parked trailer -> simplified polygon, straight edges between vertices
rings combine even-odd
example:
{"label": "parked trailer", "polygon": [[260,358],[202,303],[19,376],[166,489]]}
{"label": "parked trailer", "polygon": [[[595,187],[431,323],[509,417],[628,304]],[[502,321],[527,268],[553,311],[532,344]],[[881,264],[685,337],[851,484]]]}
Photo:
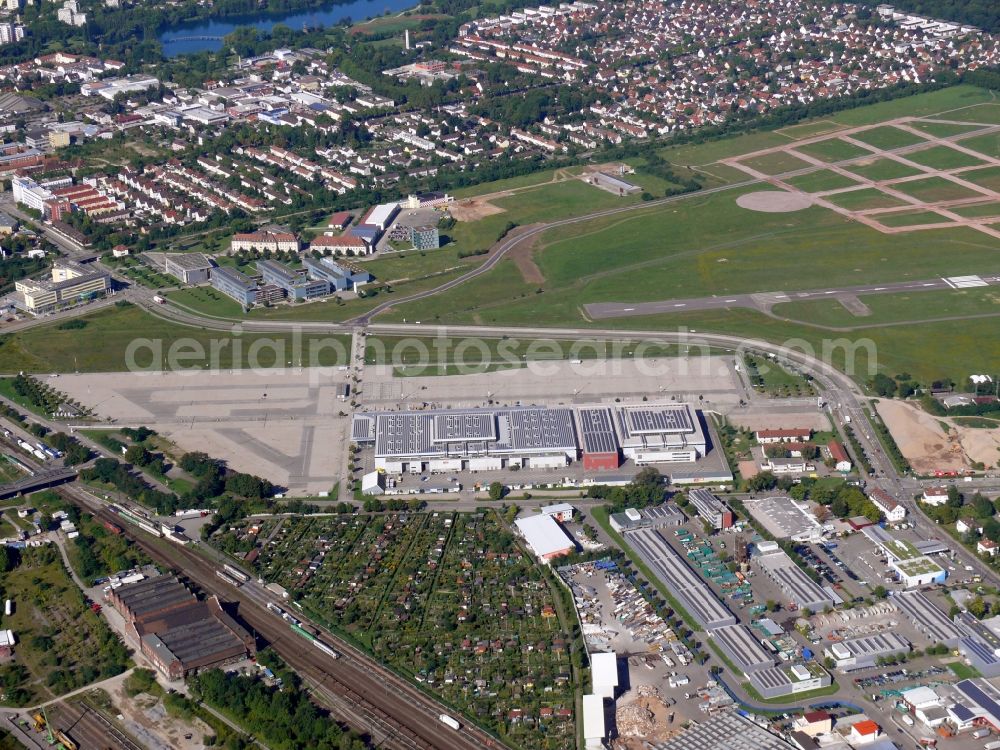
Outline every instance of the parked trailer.
{"label": "parked trailer", "polygon": [[228,564],[225,564],[222,569],[231,576],[236,579],[246,583],[251,580],[250,576],[244,573],[238,569]]}
{"label": "parked trailer", "polygon": [[12,599],[6,599],[5,604],[4,612],[5,616],[10,617],[13,613],[13,603]]}
{"label": "parked trailer", "polygon": [[272,602],[268,602],[266,606],[268,610],[275,614],[279,616],[283,616],[284,614],[283,610]]}
{"label": "parked trailer", "polygon": [[43,450],[35,449],[32,452],[35,457],[42,461],[48,460],[48,457]]}
{"label": "parked trailer", "polygon": [[984,744],[984,750],[1000,750],[1000,740],[996,740],[998,741],[994,741]]}
{"label": "parked trailer", "polygon": [[446,725],[455,730],[460,730],[461,724],[457,720],[450,716],[446,714],[439,715],[439,720]]}

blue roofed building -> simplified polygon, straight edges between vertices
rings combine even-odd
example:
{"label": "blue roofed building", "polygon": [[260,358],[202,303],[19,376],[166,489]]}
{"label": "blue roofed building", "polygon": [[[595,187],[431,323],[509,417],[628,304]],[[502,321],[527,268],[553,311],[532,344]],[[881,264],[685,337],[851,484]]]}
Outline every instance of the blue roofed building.
{"label": "blue roofed building", "polygon": [[348,230],[346,234],[356,237],[365,241],[370,246],[374,246],[382,234],[382,230],[377,226],[369,224],[358,224]]}
{"label": "blue roofed building", "polygon": [[330,291],[330,284],[325,279],[310,278],[305,270],[295,270],[276,261],[270,260],[259,260],[256,264],[264,282],[284,289],[288,297],[295,300],[303,300],[312,299],[328,295]]}

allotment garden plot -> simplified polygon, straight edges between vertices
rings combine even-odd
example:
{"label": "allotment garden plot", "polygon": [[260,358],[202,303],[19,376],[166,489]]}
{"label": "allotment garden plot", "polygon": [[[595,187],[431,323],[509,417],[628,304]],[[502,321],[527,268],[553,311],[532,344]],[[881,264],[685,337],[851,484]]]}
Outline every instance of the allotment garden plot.
{"label": "allotment garden plot", "polygon": [[886,234],[965,226],[995,238],[1000,238],[1000,212],[987,208],[1000,200],[999,185],[989,177],[1000,167],[996,144],[1000,127],[988,113],[1000,113],[1000,105],[984,104],[930,117],[900,117],[879,124],[846,129],[721,160],[726,164],[785,191],[785,200],[777,200],[772,190],[741,196],[739,205],[751,211],[793,211],[817,204]]}
{"label": "allotment garden plot", "polygon": [[573,644],[562,625],[550,574],[529,558],[494,512],[471,514],[447,513],[401,513],[273,519],[223,534],[215,543],[240,559],[251,560],[258,575],[283,587],[310,618],[366,647],[381,660],[437,693],[447,703],[522,748],[572,748],[575,742]]}

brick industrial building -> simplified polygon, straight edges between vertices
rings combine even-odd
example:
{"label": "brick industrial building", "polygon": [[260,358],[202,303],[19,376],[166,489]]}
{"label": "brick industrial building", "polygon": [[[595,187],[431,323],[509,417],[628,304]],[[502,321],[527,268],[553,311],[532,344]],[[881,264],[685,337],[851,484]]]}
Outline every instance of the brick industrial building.
{"label": "brick industrial building", "polygon": [[112,590],[108,595],[110,602],[120,612],[139,641],[142,653],[169,679],[178,680],[199,670],[222,666],[242,659],[255,653],[254,638],[223,610],[217,597],[201,600],[174,576],[158,576]]}

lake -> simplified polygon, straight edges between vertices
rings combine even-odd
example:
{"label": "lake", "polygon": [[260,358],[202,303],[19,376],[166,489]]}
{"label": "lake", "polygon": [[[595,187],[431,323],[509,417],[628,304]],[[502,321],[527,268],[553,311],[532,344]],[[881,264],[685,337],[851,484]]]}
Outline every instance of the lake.
{"label": "lake", "polygon": [[397,13],[414,7],[414,0],[356,0],[352,2],[322,7],[314,10],[300,11],[282,15],[265,13],[177,25],[161,32],[158,38],[163,48],[164,56],[169,57],[206,51],[216,51],[222,47],[221,38],[242,26],[253,26],[266,32],[278,24],[283,24],[295,30],[300,30],[304,27],[333,26],[347,17],[357,22],[372,17],[384,15],[386,11]]}

